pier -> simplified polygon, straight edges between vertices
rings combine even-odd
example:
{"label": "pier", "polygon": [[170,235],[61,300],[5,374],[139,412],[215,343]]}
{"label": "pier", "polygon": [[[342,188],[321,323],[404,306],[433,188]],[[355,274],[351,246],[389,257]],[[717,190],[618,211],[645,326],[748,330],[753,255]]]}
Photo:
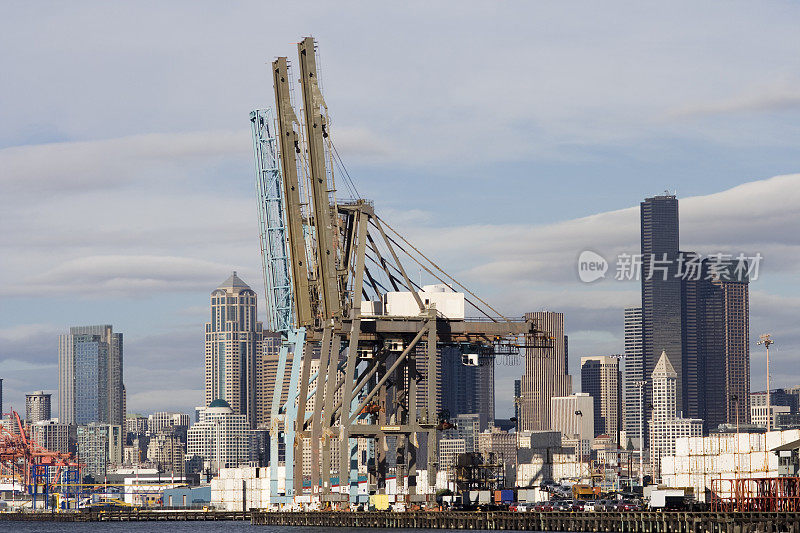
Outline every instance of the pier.
{"label": "pier", "polygon": [[316,527],[377,528],[402,528],[574,532],[667,533],[800,533],[800,513],[639,512],[540,512],[408,512],[402,513],[380,512],[306,512],[288,513],[255,511],[252,516],[252,523],[257,525]]}

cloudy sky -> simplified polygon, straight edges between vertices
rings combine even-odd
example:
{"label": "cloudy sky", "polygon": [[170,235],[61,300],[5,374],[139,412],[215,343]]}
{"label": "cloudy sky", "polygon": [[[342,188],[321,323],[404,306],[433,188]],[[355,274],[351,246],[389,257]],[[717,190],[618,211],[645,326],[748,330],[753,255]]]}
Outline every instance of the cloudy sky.
{"label": "cloudy sky", "polygon": [[[248,113],[271,104],[270,60],[280,55],[296,56],[296,41],[311,33],[319,42],[325,97],[332,111],[334,140],[361,194],[374,200],[383,217],[491,303],[509,315],[544,309],[565,311],[573,375],[577,375],[579,356],[621,352],[623,308],[639,302],[639,284],[607,278],[588,285],[577,280],[576,259],[587,248],[613,261],[617,254],[638,252],[638,202],[668,189],[679,195],[683,250],[763,254],[759,279],[751,284],[751,338],[768,331],[774,334],[773,384],[799,385],[800,231],[800,5],[791,2],[619,3],[587,2],[412,2],[390,7],[379,3],[164,2],[36,2],[5,6],[0,23],[0,251],[0,378],[4,378],[6,405],[22,406],[25,391],[57,388],[57,336],[71,325],[110,323],[125,335],[125,375],[130,411],[189,410],[202,399],[203,333],[211,290],[235,270],[262,294]],[[510,412],[510,380],[523,369],[512,365],[498,369],[498,414]],[[762,349],[752,345],[753,389],[762,388],[765,375]]]}

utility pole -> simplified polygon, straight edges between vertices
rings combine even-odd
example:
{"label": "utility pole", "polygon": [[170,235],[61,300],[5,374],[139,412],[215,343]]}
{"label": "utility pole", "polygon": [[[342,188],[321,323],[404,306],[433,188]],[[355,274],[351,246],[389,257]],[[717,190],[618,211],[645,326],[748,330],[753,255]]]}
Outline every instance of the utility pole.
{"label": "utility pole", "polygon": [[639,476],[640,486],[643,486],[643,450],[644,446],[643,435],[643,388],[647,383],[646,379],[645,380],[637,381],[633,384],[639,389],[639,437],[640,441],[639,458]]}
{"label": "utility pole", "polygon": [[583,452],[582,423],[583,417],[583,413],[579,410],[575,410],[574,413],[578,418],[577,434],[578,440],[578,464],[579,468],[578,471],[579,483],[582,478]]}
{"label": "utility pole", "polygon": [[775,342],[771,339],[771,334],[761,334],[757,343],[759,345],[764,345],[766,349],[766,392],[767,414],[767,432],[771,431],[772,420],[772,416],[770,392],[770,377],[769,354],[769,346]]}

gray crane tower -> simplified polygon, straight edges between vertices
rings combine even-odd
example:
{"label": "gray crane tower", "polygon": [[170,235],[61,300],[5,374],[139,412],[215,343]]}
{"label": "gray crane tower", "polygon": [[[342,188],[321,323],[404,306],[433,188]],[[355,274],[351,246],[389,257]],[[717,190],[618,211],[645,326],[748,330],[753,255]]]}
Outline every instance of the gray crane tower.
{"label": "gray crane tower", "polygon": [[[298,66],[303,111],[299,118],[293,109],[290,64],[285,56],[272,62],[275,109],[251,112],[256,165],[262,252],[271,328],[284,334],[272,403],[271,452],[271,495],[286,502],[303,493],[303,456],[305,443],[310,443],[312,461],[310,491],[312,498],[335,505],[353,499],[357,488],[356,438],[375,439],[374,488],[385,490],[388,442],[396,443],[397,482],[407,473],[409,499],[416,502],[432,495],[417,494],[417,468],[427,470],[427,487],[435,487],[437,468],[437,434],[444,424],[437,411],[436,385],[437,363],[443,346],[457,346],[463,353],[489,355],[522,347],[546,347],[550,340],[531,320],[505,318],[437,266],[377,215],[372,202],[359,198],[336,201],[334,168],[343,168],[340,181],[349,179],[332,141],[330,116],[320,87],[314,38],[308,37],[298,43]],[[410,279],[398,253],[455,292],[455,286],[467,293],[466,302],[483,315],[479,320],[447,315]],[[386,304],[388,295],[404,294],[412,309],[391,312]],[[278,483],[278,459],[281,446],[285,449],[285,485]],[[289,371],[288,400],[281,403],[284,373]],[[419,443],[426,445],[426,465],[417,465]],[[311,373],[311,360],[319,358],[318,373]],[[338,442],[339,455],[331,460],[333,442]],[[313,396],[313,410],[306,409]]]}

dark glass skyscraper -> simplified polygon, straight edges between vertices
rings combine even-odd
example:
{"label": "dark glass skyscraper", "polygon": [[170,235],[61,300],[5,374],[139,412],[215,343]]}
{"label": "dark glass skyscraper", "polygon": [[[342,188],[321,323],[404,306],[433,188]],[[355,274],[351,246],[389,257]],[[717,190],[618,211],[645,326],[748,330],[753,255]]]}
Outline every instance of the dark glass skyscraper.
{"label": "dark glass skyscraper", "polygon": [[[749,416],[749,295],[746,263],[721,256],[708,256],[704,259],[694,252],[679,252],[678,201],[672,194],[645,199],[641,206],[642,297],[642,328],[643,376],[650,376],[662,350],[677,374],[676,393],[676,415],[704,419],[706,431],[716,428],[719,424],[735,422],[737,415],[740,422],[748,422]],[[645,420],[649,419],[648,407],[652,402],[652,387],[644,387]]]}
{"label": "dark glass skyscraper", "polygon": [[[682,378],[683,368],[681,281],[677,275],[679,245],[678,199],[673,195],[663,195],[645,199],[640,205],[642,270],[641,269],[642,306],[643,376],[650,376],[663,350],[678,376],[677,391],[677,408],[679,412],[683,410]],[[645,387],[645,419],[649,418],[647,406],[652,403],[651,387]]]}

